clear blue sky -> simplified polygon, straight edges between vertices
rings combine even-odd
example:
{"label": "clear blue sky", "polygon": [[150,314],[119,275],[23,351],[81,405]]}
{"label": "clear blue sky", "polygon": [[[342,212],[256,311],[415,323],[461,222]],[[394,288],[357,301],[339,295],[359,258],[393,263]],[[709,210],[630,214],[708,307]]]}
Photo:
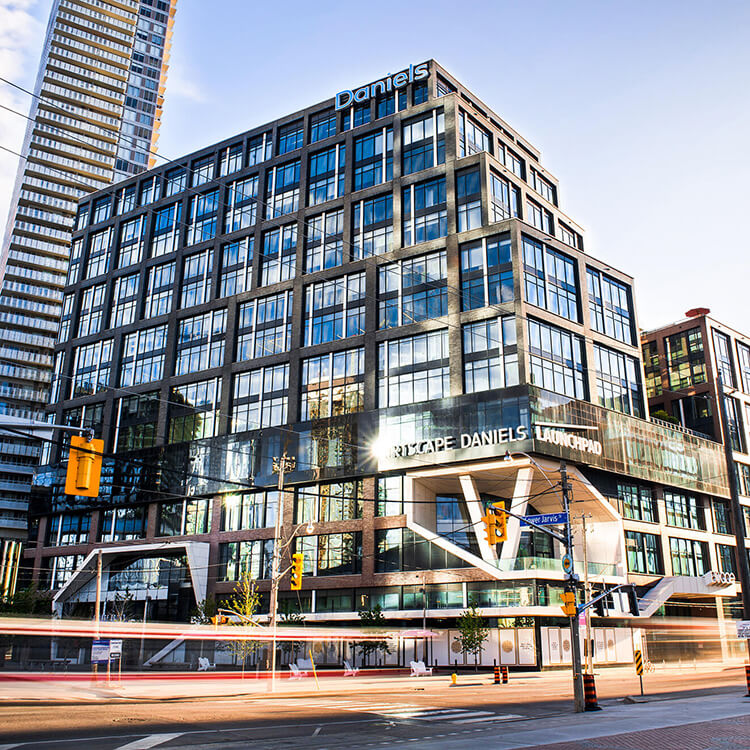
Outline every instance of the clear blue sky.
{"label": "clear blue sky", "polygon": [[[635,277],[640,324],[647,329],[680,318],[689,307],[709,306],[716,317],[750,334],[747,298],[750,272],[747,194],[750,178],[750,3],[726,1],[600,2],[444,2],[309,2],[258,3],[245,0],[179,0],[160,149],[170,159],[260,124],[432,56],[542,151],[542,164],[560,179],[560,207],[586,229],[586,251]],[[20,3],[39,19],[47,14],[51,0],[0,0],[0,5]],[[34,63],[18,73],[28,84],[33,80]],[[0,196],[0,212],[4,212],[7,198]],[[38,59],[38,45],[28,53]]]}

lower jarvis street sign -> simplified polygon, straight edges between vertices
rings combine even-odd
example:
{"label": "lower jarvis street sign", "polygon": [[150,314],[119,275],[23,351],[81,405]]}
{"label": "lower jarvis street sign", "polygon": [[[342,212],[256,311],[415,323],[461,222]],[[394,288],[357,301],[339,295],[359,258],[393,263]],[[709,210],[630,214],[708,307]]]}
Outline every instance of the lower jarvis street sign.
{"label": "lower jarvis street sign", "polygon": [[538,525],[553,525],[568,524],[568,514],[564,512],[557,512],[559,513],[554,513],[531,515],[524,516],[520,521],[520,526],[528,526],[529,522]]}

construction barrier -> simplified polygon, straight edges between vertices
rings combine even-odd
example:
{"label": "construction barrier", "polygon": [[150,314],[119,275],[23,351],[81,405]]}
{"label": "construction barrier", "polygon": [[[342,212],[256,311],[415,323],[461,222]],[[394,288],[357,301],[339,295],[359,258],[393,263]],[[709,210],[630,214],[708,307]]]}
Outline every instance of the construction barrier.
{"label": "construction barrier", "polygon": [[494,680],[493,684],[500,684],[500,668],[496,665],[494,668]]}
{"label": "construction barrier", "polygon": [[750,663],[746,663],[745,666],[746,681],[748,693],[747,691],[747,697],[750,697]]}
{"label": "construction barrier", "polygon": [[509,680],[509,671],[507,666],[503,666],[502,669],[502,682],[503,684],[507,684]]}
{"label": "construction barrier", "polygon": [[583,674],[584,693],[585,701],[585,711],[594,711],[601,710],[601,707],[598,705],[596,692],[594,674]]}

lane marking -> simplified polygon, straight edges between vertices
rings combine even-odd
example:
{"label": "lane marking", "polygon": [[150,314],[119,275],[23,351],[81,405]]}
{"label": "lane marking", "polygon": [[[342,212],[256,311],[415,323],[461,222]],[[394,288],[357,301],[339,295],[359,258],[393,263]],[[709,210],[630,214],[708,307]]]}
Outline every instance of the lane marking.
{"label": "lane marking", "polygon": [[0,750],[12,750],[15,748],[21,747],[22,743],[15,743],[11,744],[6,744],[0,745]]}
{"label": "lane marking", "polygon": [[317,736],[320,732],[322,728],[323,727],[319,726],[314,731],[312,735],[313,737]]}
{"label": "lane marking", "polygon": [[134,741],[118,747],[116,750],[147,750],[158,745],[179,737],[184,733],[163,733],[161,734],[153,734]]}
{"label": "lane marking", "polygon": [[519,715],[510,714],[506,715],[492,715],[479,718],[463,718],[450,720],[454,723],[465,723],[488,722],[505,721],[517,718],[523,718]]}

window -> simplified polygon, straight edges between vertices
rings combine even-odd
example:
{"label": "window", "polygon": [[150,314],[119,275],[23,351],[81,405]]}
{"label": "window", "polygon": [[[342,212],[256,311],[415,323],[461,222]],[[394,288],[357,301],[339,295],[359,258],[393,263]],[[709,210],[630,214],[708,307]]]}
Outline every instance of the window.
{"label": "window", "polygon": [[445,178],[438,178],[403,188],[403,245],[407,246],[447,236],[446,184]]}
{"label": "window", "polygon": [[597,344],[593,344],[596,373],[597,394],[599,403],[603,406],[610,409],[638,417],[644,416],[639,363],[637,359]]}
{"label": "window", "polygon": [[62,424],[79,429],[82,428],[91,428],[94,432],[94,436],[101,438],[103,430],[103,424],[104,402],[89,404],[71,409],[63,410]]}
{"label": "window", "polygon": [[305,287],[305,313],[304,346],[311,346],[362,334],[365,330],[365,273],[361,272],[329,280],[311,284]]}
{"label": "window", "polygon": [[148,270],[146,300],[144,314],[145,319],[167,314],[172,310],[172,299],[175,274],[175,262],[172,261],[164,264],[153,266]]}
{"label": "window", "polygon": [[449,358],[447,329],[381,342],[378,346],[378,379],[379,407],[383,408],[447,397],[450,391],[449,382]]}
{"label": "window", "polygon": [[717,561],[722,572],[736,574],[736,562],[735,555],[736,547],[732,545],[716,544]]}
{"label": "window", "polygon": [[225,495],[223,499],[221,522],[221,531],[238,531],[252,529],[270,528],[275,526],[278,503],[278,491],[264,491],[262,492],[251,492]]}
{"label": "window", "polygon": [[146,537],[147,521],[147,506],[134,506],[103,510],[99,533],[99,542],[115,542],[142,539]]}
{"label": "window", "polygon": [[222,309],[183,319],[178,322],[177,353],[175,368],[175,376],[184,375],[198,372],[223,365],[224,361],[226,322],[226,310]]}
{"label": "window", "polygon": [[300,120],[295,122],[279,127],[278,136],[278,154],[281,155],[290,152],[299,148],[303,145],[303,121]]}
{"label": "window", "polygon": [[635,520],[656,523],[658,521],[657,507],[652,488],[631,484],[618,483],[617,490],[622,515],[626,518]]}
{"label": "window", "polygon": [[204,303],[210,298],[211,277],[213,264],[213,249],[208,249],[203,251],[186,256],[183,260],[183,275],[181,289],[180,309],[183,309]]}
{"label": "window", "polygon": [[290,224],[264,232],[263,237],[263,251],[260,267],[260,286],[265,286],[294,278],[296,265],[297,224]]}
{"label": "window", "polygon": [[71,249],[66,280],[66,285],[71,285],[78,282],[82,266],[83,246],[83,238],[72,239],[71,245]]}
{"label": "window", "polygon": [[241,143],[226,147],[221,150],[219,157],[219,173],[221,177],[239,171],[242,167],[242,157],[243,147]]}
{"label": "window", "polygon": [[111,200],[110,196],[105,196],[95,200],[93,203],[92,219],[91,223],[94,225],[100,223],[109,219],[111,215]]}
{"label": "window", "polygon": [[204,498],[192,498],[176,502],[162,503],[159,508],[159,523],[158,536],[188,535],[207,534],[210,529],[211,500]]}
{"label": "window", "polygon": [[618,281],[595,269],[588,268],[587,272],[589,299],[590,322],[593,329],[610,337],[627,344],[635,344],[632,316],[632,304],[630,287]]}
{"label": "window", "polygon": [[527,198],[526,203],[526,219],[531,225],[548,234],[554,236],[554,224],[552,214],[547,210],[543,208],[534,201]]}
{"label": "window", "polygon": [[252,265],[254,250],[254,236],[248,236],[222,246],[221,265],[219,280],[219,297],[233,296],[250,290],[252,279]]}
{"label": "window", "polygon": [[113,230],[111,226],[105,229],[91,234],[88,259],[85,278],[91,279],[104,274],[109,270],[109,254]]}
{"label": "window", "polygon": [[478,169],[457,173],[457,203],[458,231],[462,232],[481,227],[482,223],[480,173]]}
{"label": "window", "polygon": [[553,205],[557,205],[556,187],[548,180],[540,174],[537,170],[532,168],[531,170],[531,184],[534,189],[540,195]]}
{"label": "window", "polygon": [[733,450],[744,453],[745,449],[744,431],[741,414],[741,407],[740,403],[736,398],[725,395],[724,398],[726,404],[729,439],[729,442]]}
{"label": "window", "polygon": [[140,185],[139,198],[139,206],[145,206],[157,200],[160,194],[160,177],[157,175],[145,179]]}
{"label": "window", "polygon": [[584,377],[583,342],[579,336],[539,321],[529,320],[528,325],[531,380],[534,385],[564,395],[579,399],[586,399],[586,393]]}
{"label": "window", "polygon": [[165,175],[165,186],[164,197],[171,197],[180,193],[186,189],[186,170],[182,167],[177,167],[177,168],[167,171]]}
{"label": "window", "polygon": [[70,336],[74,300],[75,294],[64,294],[62,301],[61,315],[57,339],[58,343],[62,343],[67,342]]}
{"label": "window", "polygon": [[406,325],[447,314],[447,273],[446,250],[378,266],[378,291],[379,329]]}
{"label": "window", "polygon": [[305,273],[311,273],[343,264],[343,209],[336,209],[310,218],[307,223],[305,263]]}
{"label": "window", "polygon": [[362,546],[361,532],[345,532],[345,533],[311,536],[299,536],[295,538],[295,551],[304,554],[303,571],[305,575],[317,576],[346,575],[358,574],[361,570]]}
{"label": "window", "polygon": [[78,514],[65,513],[52,515],[48,517],[47,535],[44,546],[63,546],[83,544],[87,544],[89,539],[90,521],[90,513]]}
{"label": "window", "polygon": [[83,563],[84,555],[67,555],[44,558],[48,569],[42,571],[43,586],[47,587],[51,590],[60,588],[68,582],[79,567]]}
{"label": "window", "polygon": [[281,364],[234,375],[233,405],[232,410],[232,432],[236,433],[270,426],[281,425],[287,423],[289,364]]}
{"label": "window", "polygon": [[139,273],[122,276],[115,279],[113,287],[113,296],[110,320],[110,328],[115,328],[133,323],[136,318],[137,306],[139,295]]}
{"label": "window", "polygon": [[106,284],[99,284],[84,289],[81,293],[81,300],[79,312],[78,337],[84,337],[93,334],[98,333],[101,329],[104,307],[104,303]]}
{"label": "window", "polygon": [[490,134],[460,108],[459,111],[459,156],[462,157],[477,153],[484,151],[491,152],[491,147]]}
{"label": "window", "polygon": [[412,84],[412,97],[414,106],[426,102],[429,96],[429,89],[426,81]]}
{"label": "window", "polygon": [[114,450],[118,452],[153,447],[156,443],[160,394],[157,390],[147,393],[122,397],[115,401],[115,411],[116,419],[113,443]]}
{"label": "window", "polygon": [[250,138],[248,145],[248,153],[247,166],[250,167],[261,163],[271,158],[273,153],[271,132],[267,132],[260,135]]}
{"label": "window", "polygon": [[162,256],[176,250],[179,240],[179,229],[181,217],[181,203],[175,203],[155,211],[153,219],[153,231],[150,257]]}
{"label": "window", "polygon": [[557,222],[560,230],[560,238],[562,242],[574,248],[582,249],[582,239],[579,234],[568,227],[563,222]]}
{"label": "window", "polygon": [[461,275],[462,307],[464,311],[511,301],[514,297],[510,239],[494,236],[461,245]]}
{"label": "window", "polygon": [[78,231],[87,227],[89,222],[89,205],[79,205],[77,213],[75,222],[74,231]]}
{"label": "window", "polygon": [[727,388],[732,388],[736,387],[734,375],[729,337],[716,330],[712,330],[716,365],[718,370],[721,375],[723,385]]}
{"label": "window", "polygon": [[[735,464],[737,470],[739,487],[739,492],[745,496],[750,496],[750,465],[737,462]],[[750,535],[750,526],[748,526],[747,535]]]}
{"label": "window", "polygon": [[404,122],[402,128],[402,174],[407,175],[445,163],[445,137],[444,114],[441,108]]}
{"label": "window", "polygon": [[230,233],[255,225],[257,212],[258,179],[257,175],[229,183],[227,190],[227,199],[225,209],[225,232]]}
{"label": "window", "polygon": [[311,115],[310,120],[310,144],[322,140],[323,140],[336,134],[336,113],[330,109],[322,112]]}
{"label": "window", "polygon": [[645,341],[642,346],[642,357],[644,365],[645,383],[648,398],[661,395],[663,392],[660,361],[657,344],[655,341]]}
{"label": "window", "polygon": [[352,232],[352,239],[354,259],[359,259],[390,252],[393,246],[393,197],[389,194],[355,202],[353,209]]}
{"label": "window", "polygon": [[107,339],[87,345],[74,348],[74,363],[71,381],[71,398],[77,398],[81,396],[88,396],[106,390],[109,385],[110,372],[113,343],[113,339]]}
{"label": "window", "polygon": [[507,147],[501,142],[499,142],[497,155],[499,160],[514,174],[525,181],[525,165],[524,160]]}
{"label": "window", "polygon": [[274,539],[257,540],[223,543],[219,544],[219,557],[218,580],[228,582],[240,580],[244,576],[248,576],[254,580],[271,579],[272,569]]}
{"label": "window", "polygon": [[514,185],[504,178],[497,175],[494,171],[490,171],[491,194],[490,215],[490,222],[498,222],[513,217],[519,217],[520,194],[519,189]]}
{"label": "window", "polygon": [[381,476],[376,479],[376,491],[377,499],[375,511],[375,516],[391,516],[404,514],[404,499],[403,476],[391,476],[385,477]]}
{"label": "window", "polygon": [[463,341],[464,351],[463,364],[465,393],[470,393],[513,386],[519,384],[519,376],[515,317],[509,316],[481,321],[463,326]]}
{"label": "window", "polygon": [[186,442],[216,436],[220,430],[219,410],[221,399],[221,379],[217,378],[172,387],[170,391],[168,443]]}
{"label": "window", "polygon": [[659,537],[653,534],[627,530],[625,534],[625,542],[629,572],[634,573],[662,575],[663,571],[660,552]]}
{"label": "window", "polygon": [[308,205],[313,206],[342,196],[344,192],[345,160],[345,146],[341,143],[326,150],[310,155],[309,159],[308,180]]}
{"label": "window", "polygon": [[664,494],[668,525],[699,530],[706,530],[705,516],[702,505],[696,497],[665,489]]}
{"label": "window", "polygon": [[124,336],[123,351],[120,374],[120,387],[126,387],[163,379],[164,362],[167,336],[167,325],[162,325],[138,331]]}
{"label": "window", "polygon": [[267,209],[266,218],[270,219],[297,211],[299,207],[300,160],[274,167],[267,174],[266,199]]}
{"label": "window", "polygon": [[397,111],[401,111],[407,108],[407,92],[405,88],[390,92],[379,94],[376,99],[376,117],[381,118],[393,114]]}
{"label": "window", "polygon": [[362,517],[362,507],[363,485],[361,481],[340,482],[300,487],[297,494],[295,510],[295,523],[323,523],[357,519]]}
{"label": "window", "polygon": [[212,154],[193,161],[191,167],[191,187],[197,187],[205,184],[211,181],[214,177],[214,164],[215,156]]}
{"label": "window", "polygon": [[[121,215],[131,212],[136,206],[136,190],[135,185],[131,185],[117,190],[115,198],[115,215]],[[77,229],[82,227],[76,227]]]}
{"label": "window", "polygon": [[442,97],[455,92],[455,87],[450,83],[438,75],[436,85],[436,97]]}
{"label": "window", "polygon": [[695,328],[668,336],[665,340],[669,379],[669,388],[677,390],[706,382],[706,369],[702,336],[700,328]]}
{"label": "window", "polygon": [[527,237],[523,237],[524,274],[526,298],[529,303],[571,320],[579,322],[578,309],[578,292],[575,261],[543,244]]}
{"label": "window", "polygon": [[265,297],[255,299],[240,305],[238,311],[236,361],[244,361],[289,351],[291,339],[292,290]]}
{"label": "window", "polygon": [[122,222],[120,226],[119,237],[119,254],[117,268],[123,268],[135,264],[140,263],[143,257],[145,229],[145,216],[142,215],[130,220]]}
{"label": "window", "polygon": [[193,196],[190,200],[190,205],[187,240],[187,246],[212,239],[216,233],[218,209],[218,188],[205,194]]}
{"label": "window", "polygon": [[342,119],[342,130],[347,130],[351,128],[355,128],[370,122],[371,118],[370,101],[365,102],[353,105],[343,112]]}
{"label": "window", "polygon": [[738,367],[740,374],[742,389],[746,394],[750,394],[750,347],[737,341],[737,353]]}
{"label": "window", "polygon": [[354,191],[359,190],[386,182],[392,179],[393,161],[393,127],[385,127],[379,130],[358,138],[354,142]]}
{"label": "window", "polygon": [[710,563],[707,544],[703,542],[679,538],[670,538],[670,546],[673,575],[693,576],[694,577],[701,576],[710,570]]}
{"label": "window", "polygon": [[364,348],[356,348],[327,354],[302,360],[301,405],[301,421],[318,419],[361,411],[364,407]]}
{"label": "window", "polygon": [[728,502],[723,500],[714,499],[712,503],[714,516],[714,528],[716,533],[729,534],[733,534],[732,515],[730,507]]}

